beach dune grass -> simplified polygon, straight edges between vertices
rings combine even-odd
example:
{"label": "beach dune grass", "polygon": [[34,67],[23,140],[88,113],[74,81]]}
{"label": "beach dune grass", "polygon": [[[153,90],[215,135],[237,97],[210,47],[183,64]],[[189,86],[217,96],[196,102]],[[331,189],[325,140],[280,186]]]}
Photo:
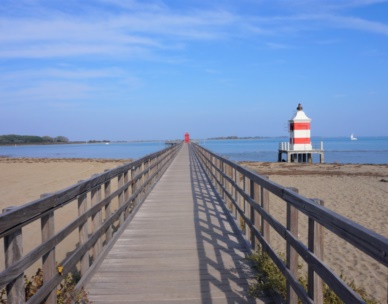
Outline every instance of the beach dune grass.
{"label": "beach dune grass", "polygon": [[[264,253],[259,249],[257,252],[249,256],[248,259],[253,262],[253,267],[257,270],[256,281],[255,283],[250,285],[250,289],[249,291],[252,296],[258,296],[264,292],[275,292],[280,294],[283,299],[286,299],[287,287],[287,283],[285,278],[275,264],[268,255],[269,254]],[[341,279],[347,283],[352,289],[360,295],[367,304],[381,304],[370,297],[365,290],[355,285],[354,281],[349,282],[348,280],[341,275]],[[344,302],[324,283],[323,304],[343,304]],[[301,274],[298,279],[300,283],[305,289],[307,292],[307,277]],[[285,263],[284,254],[279,253],[279,257],[280,255]]]}

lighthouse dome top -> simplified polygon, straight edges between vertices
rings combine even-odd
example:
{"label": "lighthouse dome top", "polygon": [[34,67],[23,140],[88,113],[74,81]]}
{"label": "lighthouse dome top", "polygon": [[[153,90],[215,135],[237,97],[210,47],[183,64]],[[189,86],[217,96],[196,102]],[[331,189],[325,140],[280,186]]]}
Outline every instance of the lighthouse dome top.
{"label": "lighthouse dome top", "polygon": [[297,111],[295,115],[290,121],[304,121],[309,122],[312,120],[308,117],[307,117],[303,110],[303,108],[301,104],[299,102],[297,109]]}

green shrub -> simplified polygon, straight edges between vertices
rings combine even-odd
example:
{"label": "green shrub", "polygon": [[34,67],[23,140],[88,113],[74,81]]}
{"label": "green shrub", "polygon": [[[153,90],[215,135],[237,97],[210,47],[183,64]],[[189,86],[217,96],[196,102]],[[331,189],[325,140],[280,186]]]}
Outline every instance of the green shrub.
{"label": "green shrub", "polygon": [[[57,303],[60,304],[83,303],[91,303],[88,299],[85,289],[77,290],[75,288],[77,281],[73,275],[70,272],[64,279],[57,290]],[[35,275],[34,275],[29,278],[25,275],[24,277],[24,281],[25,301],[28,301],[43,285],[43,271],[39,268]],[[0,304],[7,304],[6,295],[6,290],[5,288],[0,291]]]}
{"label": "green shrub", "polygon": [[247,258],[252,261],[254,266],[253,266],[257,271],[256,280],[256,284],[250,286],[250,290],[249,291],[252,296],[256,296],[260,295],[264,291],[278,291],[285,300],[286,296],[286,280],[284,276],[271,259],[266,253],[262,253],[259,249],[259,252],[252,255]]}
{"label": "green shrub", "polygon": [[[253,296],[257,297],[266,291],[273,291],[278,292],[285,300],[287,295],[287,284],[286,279],[269,256],[268,254],[264,253],[259,249],[257,253],[251,255],[247,258],[253,262],[253,267],[257,270],[258,274],[256,276],[256,283],[250,286],[249,293]],[[348,284],[348,286],[361,296],[367,304],[379,304],[367,294],[364,289],[356,286],[353,281],[349,283],[349,281],[341,275],[341,279]],[[323,295],[325,304],[342,304],[344,303],[325,283],[324,285]],[[300,276],[298,279],[301,285],[307,290],[307,280],[306,276]],[[285,260],[284,254],[279,254],[284,263]]]}

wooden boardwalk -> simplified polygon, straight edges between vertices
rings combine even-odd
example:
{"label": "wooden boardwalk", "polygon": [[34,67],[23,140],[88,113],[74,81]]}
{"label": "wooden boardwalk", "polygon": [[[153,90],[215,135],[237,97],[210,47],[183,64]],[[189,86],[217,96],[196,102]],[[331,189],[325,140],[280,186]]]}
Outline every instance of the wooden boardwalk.
{"label": "wooden boardwalk", "polygon": [[253,299],[248,296],[248,288],[252,271],[245,258],[248,251],[245,242],[236,236],[234,225],[226,215],[221,203],[207,182],[206,176],[188,147],[185,143],[178,155],[105,258],[86,287],[90,300],[94,303],[240,303],[272,303],[270,298]]}

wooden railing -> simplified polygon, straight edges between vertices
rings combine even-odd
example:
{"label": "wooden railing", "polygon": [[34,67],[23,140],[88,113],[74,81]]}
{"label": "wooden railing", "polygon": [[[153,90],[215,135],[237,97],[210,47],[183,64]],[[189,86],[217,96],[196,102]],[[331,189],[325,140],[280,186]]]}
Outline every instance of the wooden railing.
{"label": "wooden railing", "polygon": [[[298,194],[296,189],[285,188],[230,161],[211,152],[198,145],[190,144],[203,165],[214,187],[229,209],[254,250],[258,247],[270,257],[285,277],[287,282],[287,303],[298,303],[298,298],[304,303],[323,303],[323,292],[322,281],[346,303],[364,303],[363,299],[323,262],[323,227],[365,253],[382,265],[388,266],[388,239],[353,222],[321,206],[321,201],[306,198]],[[282,225],[269,210],[269,201],[270,193],[281,199],[286,206],[286,225]],[[286,241],[286,253],[285,262],[275,251],[271,245],[270,230],[275,232]],[[308,218],[308,241],[306,246],[298,237],[298,212],[305,214]],[[298,257],[303,259],[307,265],[307,291],[298,281]]]}
{"label": "wooden railing", "polygon": [[[81,278],[77,286],[82,286],[88,279],[126,225],[135,214],[140,205],[167,168],[182,145],[179,144],[147,156],[138,160],[94,176],[55,193],[42,195],[40,199],[19,207],[7,208],[0,216],[0,237],[4,239],[5,267],[0,274],[0,289],[7,288],[7,304],[25,303],[23,274],[34,263],[41,261],[43,272],[43,285],[27,303],[56,303],[56,289],[68,273],[77,270]],[[41,230],[41,242],[24,254],[22,228],[28,230],[33,225],[40,224]],[[72,233],[77,235],[74,248],[67,248],[69,253],[62,261],[56,261],[56,248],[62,244]],[[69,212],[79,213],[69,223],[65,223],[64,227],[57,232],[54,225],[60,222],[61,209],[69,206],[73,210]]]}

